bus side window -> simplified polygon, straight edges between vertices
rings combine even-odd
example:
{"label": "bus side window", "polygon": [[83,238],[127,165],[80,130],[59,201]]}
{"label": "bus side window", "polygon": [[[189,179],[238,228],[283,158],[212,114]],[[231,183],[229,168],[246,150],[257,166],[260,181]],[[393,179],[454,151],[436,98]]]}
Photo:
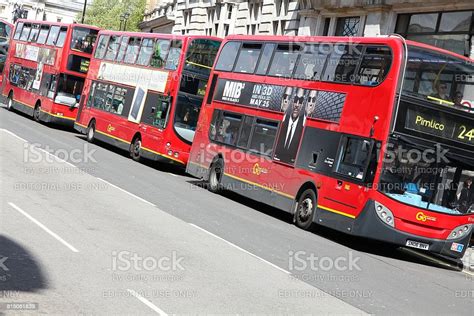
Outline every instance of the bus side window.
{"label": "bus side window", "polygon": [[291,78],[299,55],[299,51],[301,50],[301,46],[297,45],[285,44],[279,44],[274,54],[272,62],[269,70],[267,75],[280,77]]}
{"label": "bus side window", "polygon": [[170,98],[160,94],[152,92],[148,92],[145,102],[141,122],[150,125],[156,126],[160,128],[165,128],[167,122],[167,118],[169,110]]}
{"label": "bus side window", "polygon": [[260,55],[262,44],[247,43],[243,43],[236,63],[234,71],[242,73],[254,73],[256,65]]}
{"label": "bus side window", "polygon": [[22,32],[22,30],[24,23],[22,22],[18,22],[16,27],[14,37],[12,37],[16,40],[18,40],[19,39]]}
{"label": "bus side window", "polygon": [[375,143],[371,140],[363,139],[358,137],[344,136],[342,139],[337,161],[335,168],[336,173],[361,181],[366,180],[367,171],[372,157],[372,151]]}
{"label": "bus side window", "polygon": [[[109,39],[110,36],[106,35],[101,35],[99,38],[96,51],[95,52],[95,58],[100,59],[104,58],[104,57]],[[49,39],[48,40],[49,42]]]}
{"label": "bus side window", "polygon": [[361,54],[362,46],[358,45],[347,45],[335,45],[334,49],[329,58],[324,72],[323,81],[345,82],[347,83],[354,82],[355,76],[355,72],[360,59]]}
{"label": "bus side window", "polygon": [[255,74],[264,75],[267,73],[268,67],[274,51],[276,45],[272,43],[266,43],[264,47],[263,52],[261,55],[259,63]]}
{"label": "bus side window", "polygon": [[240,46],[241,42],[227,42],[220,52],[219,57],[216,63],[215,69],[217,70],[224,71],[232,71]]}
{"label": "bus side window", "polygon": [[278,122],[261,119],[257,118],[254,125],[250,142],[249,150],[271,157],[273,153],[274,144],[275,142],[278,129]]}

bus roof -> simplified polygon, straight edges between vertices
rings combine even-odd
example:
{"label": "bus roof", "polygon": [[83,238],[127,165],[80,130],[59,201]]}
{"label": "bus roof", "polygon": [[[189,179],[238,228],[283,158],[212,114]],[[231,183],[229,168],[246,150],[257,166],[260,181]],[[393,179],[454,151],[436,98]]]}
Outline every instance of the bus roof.
{"label": "bus roof", "polygon": [[82,27],[96,30],[100,30],[102,29],[96,26],[78,23],[66,23],[62,22],[44,21],[32,20],[24,19],[20,19],[16,22],[18,23],[22,22],[24,23],[41,24],[50,25],[61,26],[70,27],[68,26],[77,27]]}
{"label": "bus roof", "polygon": [[186,39],[184,38],[193,39],[207,39],[221,41],[224,39],[218,37],[203,35],[183,35],[171,34],[157,33],[141,32],[121,31],[105,30],[101,30],[98,35],[126,35],[140,37],[147,37],[171,39]]}
{"label": "bus roof", "polygon": [[3,19],[0,19],[0,23],[3,23],[9,26],[13,29],[14,26],[15,25]]}

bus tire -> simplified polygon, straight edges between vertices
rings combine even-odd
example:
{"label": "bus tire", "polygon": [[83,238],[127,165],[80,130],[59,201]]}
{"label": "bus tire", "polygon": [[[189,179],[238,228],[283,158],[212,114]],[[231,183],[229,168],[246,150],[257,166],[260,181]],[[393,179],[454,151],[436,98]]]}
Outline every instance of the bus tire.
{"label": "bus tire", "polygon": [[221,183],[223,172],[224,174],[224,165],[223,161],[220,157],[219,159],[212,163],[209,173],[208,186],[208,190],[211,192],[215,193],[219,193],[222,189]]}
{"label": "bus tire", "polygon": [[142,143],[140,136],[136,136],[132,142],[130,146],[130,155],[132,159],[138,162],[140,162],[142,159],[140,152]]}
{"label": "bus tire", "polygon": [[89,124],[89,125],[86,132],[86,139],[89,143],[93,143],[95,140],[95,122],[93,119]]}
{"label": "bus tire", "polygon": [[33,114],[33,118],[36,122],[40,122],[41,105],[40,102],[37,102],[35,106]]}
{"label": "bus tire", "polygon": [[294,217],[295,221],[295,225],[300,228],[306,230],[310,230],[314,226],[313,219],[316,211],[317,205],[317,198],[316,194],[313,189],[306,189],[300,196],[296,204]]}
{"label": "bus tire", "polygon": [[14,104],[13,96],[13,92],[10,92],[8,96],[7,105],[7,110],[9,111],[13,111],[13,102]]}

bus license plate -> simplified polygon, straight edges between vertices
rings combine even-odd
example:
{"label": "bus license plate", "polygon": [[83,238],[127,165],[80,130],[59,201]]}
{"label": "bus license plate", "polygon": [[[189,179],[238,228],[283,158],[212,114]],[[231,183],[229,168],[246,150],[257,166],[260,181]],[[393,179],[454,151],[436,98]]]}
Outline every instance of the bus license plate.
{"label": "bus license plate", "polygon": [[429,249],[429,245],[425,243],[417,242],[418,241],[407,240],[406,245],[406,246],[410,247],[424,250],[428,250]]}

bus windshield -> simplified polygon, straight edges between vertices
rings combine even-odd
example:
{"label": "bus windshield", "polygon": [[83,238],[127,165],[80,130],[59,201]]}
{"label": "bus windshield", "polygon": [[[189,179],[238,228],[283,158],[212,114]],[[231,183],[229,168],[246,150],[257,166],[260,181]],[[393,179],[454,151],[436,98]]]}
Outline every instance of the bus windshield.
{"label": "bus windshield", "polygon": [[474,212],[474,186],[472,182],[474,178],[474,165],[461,158],[452,155],[438,144],[430,148],[424,148],[418,144],[400,138],[396,139],[390,139],[384,159],[380,183],[380,190],[395,200],[420,208],[450,214],[464,214]]}
{"label": "bus windshield", "polygon": [[197,72],[202,74],[209,75],[218,51],[220,45],[220,41],[205,39],[194,39],[188,47],[185,63],[184,69],[190,71]]}
{"label": "bus windshield", "polygon": [[74,27],[72,32],[71,49],[74,50],[86,53],[92,53],[95,42],[98,34],[98,30],[91,29],[82,27]]}
{"label": "bus windshield", "polygon": [[408,46],[408,58],[403,89],[403,94],[446,106],[453,107],[462,110],[474,112],[474,66],[463,59],[459,59],[451,56],[412,46]]}

